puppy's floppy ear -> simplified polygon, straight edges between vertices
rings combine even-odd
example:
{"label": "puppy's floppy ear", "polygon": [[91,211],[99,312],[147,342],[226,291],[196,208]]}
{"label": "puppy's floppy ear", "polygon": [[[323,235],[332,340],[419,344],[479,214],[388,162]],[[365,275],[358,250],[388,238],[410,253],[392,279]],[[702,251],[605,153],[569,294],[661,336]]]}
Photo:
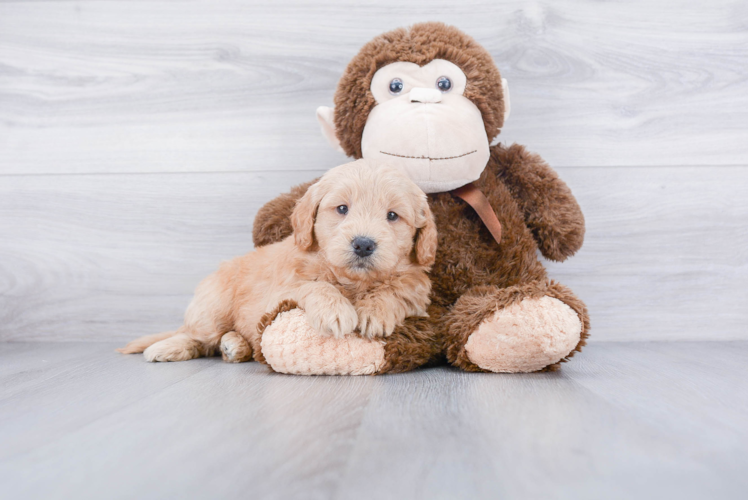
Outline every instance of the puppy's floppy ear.
{"label": "puppy's floppy ear", "polygon": [[295,244],[302,250],[309,250],[313,244],[314,238],[314,225],[318,208],[322,197],[321,193],[322,189],[320,185],[320,181],[310,186],[306,193],[299,199],[291,215],[291,223],[293,230]]}
{"label": "puppy's floppy ear", "polygon": [[417,226],[414,249],[417,263],[423,266],[429,267],[434,265],[437,247],[437,231],[435,222],[427,200],[427,196],[423,195],[421,197],[422,202],[417,209],[416,225]]}

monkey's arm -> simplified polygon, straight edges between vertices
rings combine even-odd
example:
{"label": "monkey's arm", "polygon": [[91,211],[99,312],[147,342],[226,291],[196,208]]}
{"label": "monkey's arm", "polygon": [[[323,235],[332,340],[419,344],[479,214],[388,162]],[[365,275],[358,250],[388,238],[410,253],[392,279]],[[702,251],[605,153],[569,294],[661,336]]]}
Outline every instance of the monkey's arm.
{"label": "monkey's arm", "polygon": [[507,186],[523,212],[525,220],[532,232],[541,252],[546,258],[556,261],[563,261],[577,252],[582,247],[585,231],[585,221],[579,205],[568,187],[541,157],[527,151],[523,146],[514,144],[506,149],[500,144],[492,147],[488,168],[493,168],[497,177]]}
{"label": "monkey's arm", "polygon": [[285,193],[268,202],[260,209],[256,215],[253,226],[253,240],[255,247],[265,246],[282,240],[291,235],[293,231],[291,226],[290,217],[293,210],[298,199],[302,197],[310,186],[318,180],[316,179],[306,183],[293,187],[289,193]]}

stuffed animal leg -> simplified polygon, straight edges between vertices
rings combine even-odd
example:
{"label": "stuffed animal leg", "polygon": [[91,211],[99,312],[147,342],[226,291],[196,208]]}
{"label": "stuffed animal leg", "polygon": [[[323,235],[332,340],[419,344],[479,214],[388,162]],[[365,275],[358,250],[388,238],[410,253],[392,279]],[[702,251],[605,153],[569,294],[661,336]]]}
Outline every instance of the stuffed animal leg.
{"label": "stuffed animal leg", "polygon": [[[440,351],[430,319],[418,317],[409,318],[388,337],[371,339],[364,338],[353,332],[341,338],[336,338],[318,333],[307,323],[304,311],[298,308],[295,303],[286,301],[263,318],[258,328],[257,334],[250,339],[256,360],[266,364],[276,372],[300,375],[368,375],[407,371],[424,365],[436,359]],[[438,308],[434,306],[429,311],[437,314]]]}
{"label": "stuffed animal leg", "polygon": [[514,373],[518,372],[551,371],[559,368],[559,363],[568,359],[583,346],[588,335],[589,319],[585,306],[569,289],[557,283],[536,282],[506,288],[482,287],[469,291],[461,296],[446,318],[444,340],[447,357],[450,363],[467,371],[480,371]]}

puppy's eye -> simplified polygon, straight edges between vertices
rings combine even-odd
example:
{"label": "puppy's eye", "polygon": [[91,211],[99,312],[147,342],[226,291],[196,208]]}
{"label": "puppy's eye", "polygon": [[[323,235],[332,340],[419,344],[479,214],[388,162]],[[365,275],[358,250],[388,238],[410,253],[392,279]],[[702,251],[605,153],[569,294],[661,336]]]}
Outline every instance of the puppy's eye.
{"label": "puppy's eye", "polygon": [[389,90],[391,94],[396,95],[403,91],[404,86],[403,81],[399,78],[395,78],[390,82],[389,86]]}
{"label": "puppy's eye", "polygon": [[437,79],[436,85],[439,90],[444,93],[448,92],[451,88],[452,87],[452,83],[450,79],[446,76],[442,76]]}
{"label": "puppy's eye", "polygon": [[348,212],[348,206],[344,205],[339,205],[341,206],[336,207],[336,211],[340,214],[342,215],[346,215]]}
{"label": "puppy's eye", "polygon": [[394,212],[390,211],[387,215],[387,220],[391,221],[395,221],[399,219],[399,215]]}

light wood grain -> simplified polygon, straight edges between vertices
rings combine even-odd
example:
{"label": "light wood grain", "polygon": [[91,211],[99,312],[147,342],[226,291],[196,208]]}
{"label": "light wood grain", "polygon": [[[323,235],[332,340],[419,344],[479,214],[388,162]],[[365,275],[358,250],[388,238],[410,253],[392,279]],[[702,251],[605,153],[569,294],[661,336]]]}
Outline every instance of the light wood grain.
{"label": "light wood grain", "polygon": [[[0,340],[124,340],[178,326],[195,285],[223,260],[250,251],[252,222],[257,208],[290,185],[314,177],[314,172],[270,173],[7,176],[0,183],[0,290],[4,304],[0,312]],[[578,198],[587,217],[587,240],[579,254],[564,264],[548,263],[551,277],[571,287],[590,307],[593,340],[702,339],[747,339],[748,292],[748,200],[745,196],[748,168],[576,168],[559,170]]]}
{"label": "light wood grain", "polygon": [[292,184],[315,178],[315,172],[284,172],[277,174],[164,174],[0,177],[0,196],[0,288],[4,303],[0,313],[3,340],[37,338],[43,339],[123,339],[149,331],[169,329],[178,323],[197,283],[217,268],[222,261],[252,250],[252,224],[258,208]]}
{"label": "light wood grain", "polygon": [[[742,498],[748,488],[748,386],[743,375],[748,344],[715,339],[748,339],[748,135],[748,4],[742,0],[594,1],[354,1],[244,0],[141,2],[115,1],[0,2],[0,498],[301,498],[305,499],[584,498]],[[592,343],[558,373],[519,375],[468,374],[444,367],[378,378],[283,377],[254,362],[230,366],[215,358],[155,365],[111,352],[126,339],[177,326],[196,284],[223,260],[250,250],[252,221],[258,208],[274,196],[346,160],[324,142],[313,114],[317,105],[329,105],[344,66],[366,41],[387,30],[427,19],[458,25],[487,48],[510,83],[513,112],[500,140],[522,143],[548,160],[571,186],[587,217],[588,232],[584,249],[566,264],[547,263],[552,277],[571,287],[590,306]],[[699,339],[713,342],[600,342]]]}
{"label": "light wood grain", "polygon": [[[112,352],[109,344],[0,343],[0,480],[3,498],[268,498],[341,499],[540,498],[581,499],[742,498],[745,493],[748,438],[748,385],[742,374],[748,347],[746,342],[662,343],[608,343],[589,346],[580,357],[556,373],[517,375],[471,374],[444,368],[380,377],[297,377],[273,374],[257,363],[231,365],[214,358],[178,363],[146,364],[140,356],[123,356]],[[18,378],[24,379],[24,391],[15,391]]]}
{"label": "light wood grain", "polygon": [[700,168],[635,168],[562,169],[561,174],[578,198],[586,217],[587,229],[584,246],[578,254],[565,263],[547,263],[550,276],[570,286],[588,305],[591,316],[593,338],[604,340],[689,340],[748,339],[748,286],[748,203],[745,195],[748,182],[748,169],[742,167]]}
{"label": "light wood grain", "polygon": [[406,376],[392,382],[388,379],[367,408],[339,498],[350,498],[365,490],[364,498],[380,498],[400,495],[404,498],[605,498],[720,497],[729,498],[737,494],[733,485],[744,484],[746,426],[741,424],[748,410],[742,399],[748,396],[746,383],[735,380],[747,353],[745,343],[606,344],[593,345],[556,375],[495,376],[428,370],[412,381]]}
{"label": "light wood grain", "polygon": [[748,120],[748,6],[741,0],[649,2],[543,1],[431,1],[412,4],[389,0],[375,2],[223,1],[207,2],[136,2],[118,1],[2,2],[0,11],[0,173],[247,171],[286,169],[320,169],[343,159],[323,141],[313,115],[317,105],[330,105],[336,84],[347,62],[367,40],[386,30],[424,20],[440,20],[460,27],[487,47],[510,83],[513,112],[501,138],[529,145],[555,166],[745,165],[748,149],[744,125]]}

